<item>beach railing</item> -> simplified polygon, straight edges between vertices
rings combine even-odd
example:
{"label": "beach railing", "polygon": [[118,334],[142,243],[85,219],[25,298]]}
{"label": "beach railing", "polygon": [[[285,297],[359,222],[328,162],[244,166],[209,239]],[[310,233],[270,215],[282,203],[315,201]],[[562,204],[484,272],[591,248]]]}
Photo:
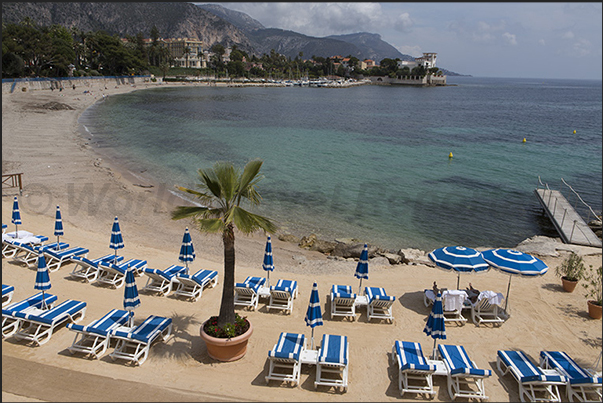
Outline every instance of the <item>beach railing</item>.
{"label": "beach railing", "polygon": [[575,198],[573,206],[576,211],[578,211],[578,202],[580,202],[582,208],[587,208],[588,215],[586,221],[587,223],[590,222],[591,217],[596,219],[598,217],[594,210],[590,207],[572,187],[561,178],[562,183],[567,186],[567,187],[571,192],[567,200],[571,203],[571,196],[575,194]]}
{"label": "beach railing", "polygon": [[19,188],[19,194],[22,195],[22,173],[15,173],[13,174],[3,174],[2,177],[2,189],[17,188]]}

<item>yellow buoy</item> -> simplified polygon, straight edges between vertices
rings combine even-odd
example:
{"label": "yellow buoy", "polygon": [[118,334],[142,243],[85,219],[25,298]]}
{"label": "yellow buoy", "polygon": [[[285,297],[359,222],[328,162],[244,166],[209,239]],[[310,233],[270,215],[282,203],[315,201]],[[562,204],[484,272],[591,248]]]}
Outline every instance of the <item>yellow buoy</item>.
{"label": "yellow buoy", "polygon": [[526,143],[526,138],[523,138],[523,143]]}
{"label": "yellow buoy", "polygon": [[576,134],[576,130],[575,131],[574,129],[573,134]]}
{"label": "yellow buoy", "polygon": [[451,151],[449,154],[449,158],[453,158],[453,154]]}

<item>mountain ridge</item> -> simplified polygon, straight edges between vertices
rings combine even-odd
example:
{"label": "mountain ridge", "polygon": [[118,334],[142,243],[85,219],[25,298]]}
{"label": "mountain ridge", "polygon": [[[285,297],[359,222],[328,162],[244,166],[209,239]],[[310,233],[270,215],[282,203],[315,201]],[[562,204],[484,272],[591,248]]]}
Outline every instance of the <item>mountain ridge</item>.
{"label": "mountain ridge", "polygon": [[385,58],[413,61],[414,57],[403,54],[390,44],[382,40],[379,34],[363,32],[318,38],[278,28],[267,28],[247,14],[229,9],[217,4],[196,4],[185,2],[15,2],[2,2],[2,23],[19,23],[27,16],[38,24],[46,26],[57,24],[70,28],[75,27],[84,32],[101,30],[121,36],[134,36],[139,33],[149,38],[152,26],[156,26],[161,36],[167,38],[185,37],[202,40],[207,48],[219,43],[226,47],[235,46],[251,55],[270,54],[271,50],[292,58],[298,57],[302,53],[305,58],[313,56],[327,57],[339,55],[344,57],[350,55],[362,60],[369,59],[379,62]]}

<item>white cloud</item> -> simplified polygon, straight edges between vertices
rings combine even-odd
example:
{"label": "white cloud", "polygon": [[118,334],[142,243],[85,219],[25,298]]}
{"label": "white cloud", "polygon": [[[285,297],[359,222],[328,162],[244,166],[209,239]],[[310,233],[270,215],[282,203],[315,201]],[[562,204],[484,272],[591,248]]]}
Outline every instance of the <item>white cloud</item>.
{"label": "white cloud", "polygon": [[[350,2],[348,3],[221,3],[224,7],[244,12],[261,22],[265,26],[269,28],[278,28],[295,31],[306,35],[320,37],[329,35],[362,32],[373,32],[378,33],[378,27],[385,23],[392,24],[392,18],[383,14],[380,3],[360,3]],[[408,26],[409,20],[402,20],[403,27]]]}
{"label": "white cloud", "polygon": [[587,56],[591,54],[591,42],[585,39],[579,39],[578,41],[574,43],[572,48],[573,48],[574,55],[577,57],[583,57]]}
{"label": "white cloud", "polygon": [[509,44],[515,46],[516,44],[517,46],[516,35],[505,32],[502,36],[505,41]]}
{"label": "white cloud", "polygon": [[565,31],[561,36],[562,39],[573,39],[575,36],[573,32],[571,31]]}
{"label": "white cloud", "polygon": [[407,33],[412,31],[412,28],[414,24],[413,20],[411,18],[409,13],[405,12],[401,14],[400,14],[394,23],[394,27],[396,31]]}
{"label": "white cloud", "polygon": [[[602,63],[602,3],[512,2],[484,2],[472,3],[454,2],[422,3],[416,2],[352,3],[274,3],[236,2],[232,3],[218,3],[227,8],[244,12],[267,27],[291,30],[307,35],[321,37],[336,34],[363,32],[380,34],[383,39],[404,54],[419,56],[425,51],[438,53],[438,64],[445,68],[462,73],[480,76],[520,77],[527,72],[515,62],[522,58],[540,66],[539,71],[542,77],[567,77],[567,71],[576,71],[576,78],[590,78],[601,79]],[[576,57],[580,57],[580,74],[576,66]],[[476,59],[475,55],[488,55]]]}
{"label": "white cloud", "polygon": [[417,45],[413,46],[403,45],[401,46],[396,46],[396,49],[400,51],[401,53],[415,57],[421,57],[423,52],[421,47]]}

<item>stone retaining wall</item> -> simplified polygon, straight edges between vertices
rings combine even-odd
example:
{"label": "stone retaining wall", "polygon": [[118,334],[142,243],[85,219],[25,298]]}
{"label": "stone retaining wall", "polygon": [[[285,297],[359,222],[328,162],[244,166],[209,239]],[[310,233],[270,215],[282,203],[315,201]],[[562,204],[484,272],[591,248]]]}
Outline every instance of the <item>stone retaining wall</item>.
{"label": "stone retaining wall", "polygon": [[[124,76],[122,77],[92,77],[70,78],[59,78],[37,79],[18,81],[3,80],[2,85],[2,94],[8,94],[17,91],[58,90],[73,90],[73,85],[78,89],[85,89],[112,88],[119,85],[132,85],[151,82],[151,76]],[[161,82],[162,78],[156,78],[157,82]]]}

